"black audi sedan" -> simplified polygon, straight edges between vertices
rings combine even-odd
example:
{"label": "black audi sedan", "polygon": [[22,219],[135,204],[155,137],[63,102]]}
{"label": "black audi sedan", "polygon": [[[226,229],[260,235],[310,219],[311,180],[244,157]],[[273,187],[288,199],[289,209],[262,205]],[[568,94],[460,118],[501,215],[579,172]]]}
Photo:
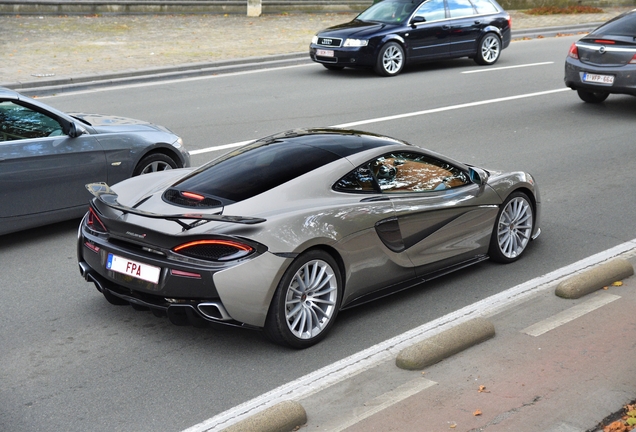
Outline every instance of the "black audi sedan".
{"label": "black audi sedan", "polygon": [[580,98],[584,101],[590,103],[601,103],[611,94],[628,94],[636,96],[636,8],[610,20],[573,44],[570,49],[565,62],[565,85],[577,91]]}
{"label": "black audi sedan", "polygon": [[511,17],[495,0],[380,0],[358,15],[353,21],[325,29],[317,33],[312,39],[309,52],[311,59],[321,64],[329,70],[340,70],[346,67],[373,68],[380,76],[394,76],[400,73],[406,64],[435,60],[464,57],[473,58],[479,65],[492,65],[499,59],[502,49],[508,47],[511,39]]}

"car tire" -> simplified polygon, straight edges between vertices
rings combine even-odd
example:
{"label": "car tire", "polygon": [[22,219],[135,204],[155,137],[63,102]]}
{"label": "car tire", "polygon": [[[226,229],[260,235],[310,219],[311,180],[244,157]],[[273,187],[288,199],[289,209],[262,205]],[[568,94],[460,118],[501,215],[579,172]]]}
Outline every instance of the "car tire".
{"label": "car tire", "polygon": [[375,72],[379,75],[388,77],[398,75],[403,69],[405,61],[405,56],[404,51],[401,45],[395,42],[387,42],[380,50],[376,61]]}
{"label": "car tire", "polygon": [[474,58],[475,62],[480,65],[491,65],[497,62],[501,53],[501,39],[496,33],[487,33],[479,40],[477,52]]}
{"label": "car tire", "polygon": [[333,325],[339,310],[342,294],[342,279],[339,267],[334,258],[323,250],[312,250],[302,254],[295,259],[284,274],[279,283],[271,303],[266,320],[264,330],[266,336],[274,343],[298,349],[310,347],[323,339]]}
{"label": "car tire", "polygon": [[156,153],[145,156],[140,161],[133,172],[133,176],[172,169],[177,168],[178,166],[177,162],[170,157],[162,153]]}
{"label": "car tire", "polygon": [[344,66],[339,66],[328,64],[323,64],[323,68],[324,66],[327,70],[334,71],[340,71],[344,69]]}
{"label": "car tire", "polygon": [[578,89],[577,92],[580,99],[587,103],[600,103],[604,101],[609,97],[609,93],[605,92],[596,92]]}
{"label": "car tire", "polygon": [[514,192],[509,195],[501,206],[498,214],[491,238],[489,249],[489,256],[494,261],[502,263],[510,263],[519,259],[525,250],[531,238],[534,226],[534,211],[533,204],[525,193],[521,192]]}

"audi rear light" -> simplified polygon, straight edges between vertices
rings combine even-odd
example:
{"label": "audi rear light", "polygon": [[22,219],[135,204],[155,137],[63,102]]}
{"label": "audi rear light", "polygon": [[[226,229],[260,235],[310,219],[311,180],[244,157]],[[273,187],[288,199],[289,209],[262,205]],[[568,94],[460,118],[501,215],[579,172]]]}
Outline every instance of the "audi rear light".
{"label": "audi rear light", "polygon": [[105,226],[98,216],[93,208],[89,208],[88,215],[86,221],[86,226],[92,230],[98,233],[107,233],[107,230]]}
{"label": "audi rear light", "polygon": [[198,240],[186,243],[173,248],[174,252],[188,257],[210,261],[229,261],[243,258],[253,253],[255,249],[251,246],[234,240],[212,239],[206,239],[202,240]]}
{"label": "audi rear light", "polygon": [[569,51],[568,56],[574,59],[579,59],[578,50],[578,46],[577,48],[576,43],[573,43]]}

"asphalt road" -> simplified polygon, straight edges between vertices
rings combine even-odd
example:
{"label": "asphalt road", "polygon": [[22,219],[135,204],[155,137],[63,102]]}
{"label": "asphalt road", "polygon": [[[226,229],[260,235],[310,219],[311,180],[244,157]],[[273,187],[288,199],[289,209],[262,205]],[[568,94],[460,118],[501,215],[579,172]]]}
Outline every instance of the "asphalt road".
{"label": "asphalt road", "polygon": [[356,128],[392,135],[467,162],[491,168],[529,170],[536,178],[543,194],[542,236],[530,246],[522,261],[506,266],[487,262],[384,300],[341,313],[330,336],[322,343],[305,351],[294,351],[271,345],[259,333],[228,328],[199,329],[173,326],[166,320],[126,307],[112,307],[79,274],[74,256],[77,220],[0,238],[0,273],[2,277],[0,380],[0,430],[131,431],[179,431],[326,365],[462,307],[636,237],[631,215],[636,212],[632,188],[636,181],[636,162],[633,145],[634,98],[615,95],[599,106],[583,104],[574,93],[564,89],[562,79],[564,57],[575,36],[514,42],[494,68],[483,68],[466,59],[412,67],[399,76],[385,80],[365,71],[346,70],[335,74],[315,64],[280,69],[56,96],[43,99],[59,109],[140,117],[164,125],[183,136],[198,165],[219,154],[206,148],[235,143],[291,128],[351,124]]}

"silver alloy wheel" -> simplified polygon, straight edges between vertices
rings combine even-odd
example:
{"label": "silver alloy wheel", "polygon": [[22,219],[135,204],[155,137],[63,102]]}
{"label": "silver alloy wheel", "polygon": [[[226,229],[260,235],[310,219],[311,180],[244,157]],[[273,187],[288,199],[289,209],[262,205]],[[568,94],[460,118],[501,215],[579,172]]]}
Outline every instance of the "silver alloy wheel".
{"label": "silver alloy wheel", "polygon": [[153,172],[163,171],[172,169],[172,166],[166,162],[162,161],[154,161],[146,166],[141,170],[140,174],[145,174]]}
{"label": "silver alloy wheel", "polygon": [[480,48],[481,50],[481,56],[485,62],[489,64],[494,62],[498,59],[500,52],[500,45],[499,38],[493,34],[489,34],[483,40]]}
{"label": "silver alloy wheel", "polygon": [[403,54],[401,50],[395,45],[390,45],[384,52],[382,57],[382,61],[383,67],[386,72],[391,75],[395,74],[399,72],[402,66],[403,58]]}
{"label": "silver alloy wheel", "polygon": [[509,259],[513,259],[520,255],[525,249],[529,241],[532,234],[533,220],[533,212],[531,204],[522,196],[517,196],[508,202],[500,215],[497,228],[497,243],[502,254]]}
{"label": "silver alloy wheel", "polygon": [[294,336],[300,339],[312,339],[322,332],[334,315],[338,293],[338,283],[332,268],[328,263],[322,260],[313,260],[307,262],[295,273],[290,284],[287,289],[285,300],[285,319],[288,327]]}

